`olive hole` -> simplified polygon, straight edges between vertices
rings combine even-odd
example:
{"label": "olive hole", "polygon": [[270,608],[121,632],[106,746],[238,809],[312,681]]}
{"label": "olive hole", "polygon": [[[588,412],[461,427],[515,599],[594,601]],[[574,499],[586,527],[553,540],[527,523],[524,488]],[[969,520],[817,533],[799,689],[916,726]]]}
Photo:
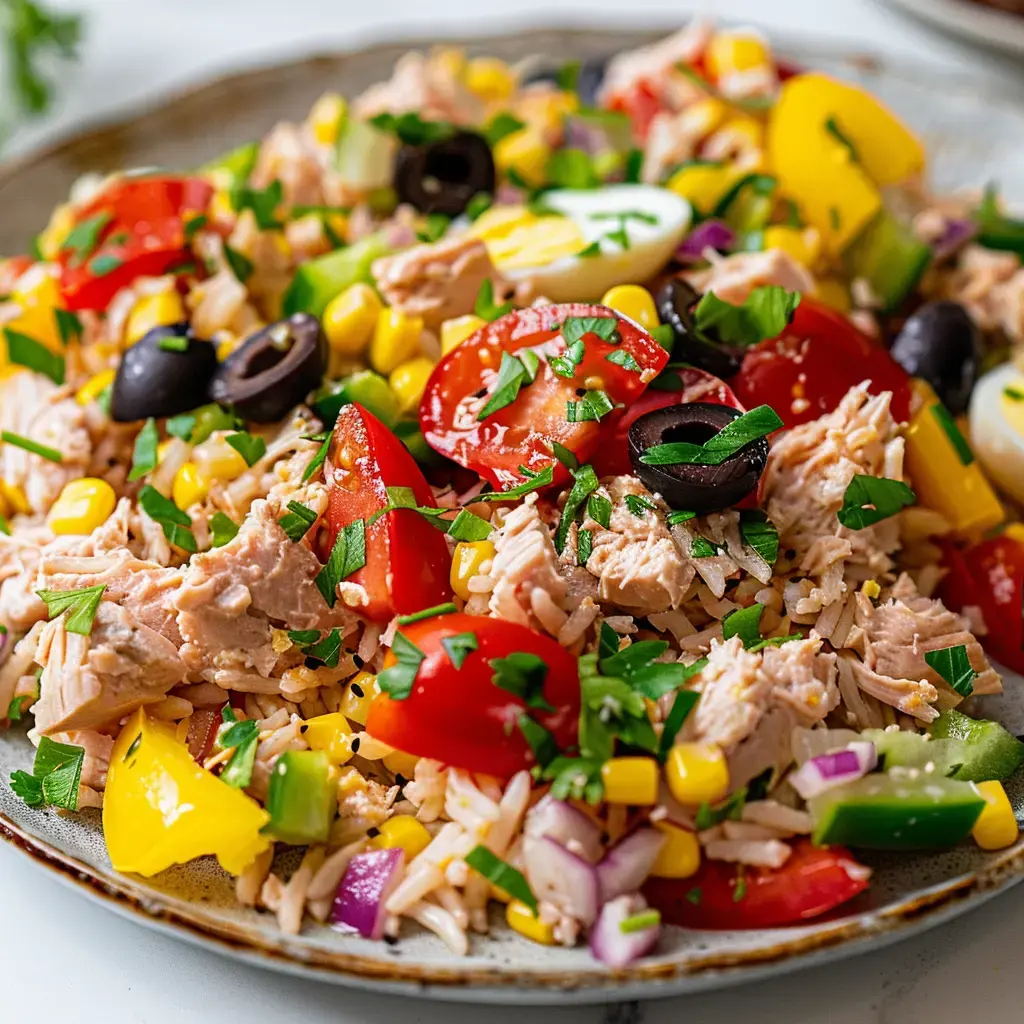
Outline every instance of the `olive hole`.
{"label": "olive hole", "polygon": [[247,361],[240,375],[244,379],[255,377],[276,366],[288,355],[288,349],[281,349],[271,344],[257,351],[251,359]]}
{"label": "olive hole", "polygon": [[461,153],[450,151],[435,150],[430,154],[426,164],[426,174],[444,182],[453,183],[465,182],[471,176],[472,166],[469,160]]}
{"label": "olive hole", "polygon": [[694,423],[690,423],[671,426],[662,431],[662,443],[687,443],[697,445],[702,445],[719,432],[716,428],[704,424]]}

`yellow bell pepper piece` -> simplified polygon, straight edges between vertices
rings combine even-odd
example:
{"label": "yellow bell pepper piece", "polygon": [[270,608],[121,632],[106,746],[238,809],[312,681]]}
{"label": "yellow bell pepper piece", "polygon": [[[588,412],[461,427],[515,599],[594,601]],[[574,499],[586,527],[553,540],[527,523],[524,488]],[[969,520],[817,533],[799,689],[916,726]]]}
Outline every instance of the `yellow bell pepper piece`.
{"label": "yellow bell pepper piece", "polygon": [[555,945],[554,926],[550,923],[542,922],[527,905],[517,900],[513,900],[506,906],[506,921],[510,927],[526,938],[543,945]]}
{"label": "yellow bell pepper piece", "polygon": [[745,71],[768,64],[770,60],[770,54],[764,41],[756,35],[730,32],[719,32],[713,37],[706,50],[705,61],[709,72],[715,80],[731,73]]}
{"label": "yellow bell pepper piece", "polygon": [[175,290],[143,296],[135,303],[128,318],[125,330],[125,341],[128,346],[134,345],[154,328],[174,324],[187,318],[181,298]]}
{"label": "yellow bell pepper piece", "polygon": [[371,704],[380,691],[376,676],[369,672],[361,671],[351,680],[345,690],[339,710],[350,720],[360,725],[365,726]]}
{"label": "yellow bell pepper piece", "polygon": [[718,163],[695,162],[683,166],[667,181],[666,187],[688,201],[695,208],[705,214],[710,213],[725,194],[741,176],[731,167]]}
{"label": "yellow bell pepper piece", "polygon": [[173,727],[150,719],[140,710],[132,716],[119,735],[111,755],[103,808],[103,825],[108,852],[115,870],[150,877],[175,864],[183,864],[201,856],[213,854],[224,869],[234,875],[240,874],[269,846],[270,840],[259,832],[270,817],[251,797],[223,782],[195,762],[187,747],[176,739]]}
{"label": "yellow bell pepper piece", "polygon": [[[937,511],[947,518],[957,532],[975,537],[1001,522],[1004,516],[1001,504],[949,412],[942,406],[931,387],[922,381],[915,381],[915,389],[926,398],[910,422],[906,435],[906,469],[919,504]],[[961,442],[955,445],[951,432]]]}
{"label": "yellow bell pepper piece", "polygon": [[76,400],[79,404],[84,406],[96,401],[105,389],[113,384],[116,374],[115,369],[106,369],[96,374],[80,387],[76,394]]}
{"label": "yellow bell pepper piece", "polygon": [[800,228],[785,226],[770,226],[763,231],[763,246],[764,250],[779,249],[807,268],[812,269],[818,261],[821,253],[821,235],[814,227]]}
{"label": "yellow bell pepper piece", "polygon": [[996,850],[1005,848],[1014,844],[1018,838],[1019,830],[1013,810],[1003,786],[999,781],[984,781],[976,784],[977,790],[987,803],[972,830],[972,835],[978,845],[984,850]]}
{"label": "yellow bell pepper piece", "polygon": [[828,252],[841,253],[881,209],[879,187],[902,182],[924,168],[924,152],[920,142],[893,114],[861,88],[815,73],[795,76],[783,85],[769,120],[768,149],[770,164],[779,180],[781,191],[798,202],[808,221],[821,232]]}
{"label": "yellow bell pepper piece", "polygon": [[329,92],[321,96],[314,104],[308,117],[307,122],[314,137],[319,144],[326,146],[332,146],[336,143],[341,125],[346,115],[347,106],[344,98],[339,93]]}
{"label": "yellow bell pepper piece", "polygon": [[[64,344],[56,317],[56,310],[63,306],[58,281],[43,266],[37,266],[26,272],[19,280],[18,287],[11,293],[10,301],[21,307],[21,313],[3,324],[3,329],[17,332],[30,338],[57,355],[64,355]],[[5,338],[0,347],[2,354],[1,363],[6,360],[7,347]],[[0,330],[0,338],[4,337]]]}
{"label": "yellow bell pepper piece", "polygon": [[544,183],[547,164],[552,152],[540,129],[527,126],[504,137],[494,146],[494,155],[496,166],[501,173],[507,174],[509,170],[515,170],[528,185],[539,186]]}
{"label": "yellow bell pepper piece", "polygon": [[379,849],[401,848],[405,851],[407,863],[421,853],[431,841],[431,835],[422,823],[410,815],[398,815],[379,825],[379,835],[370,841],[369,847]]}
{"label": "yellow bell pepper piece", "polygon": [[486,326],[486,321],[474,314],[467,314],[442,322],[440,330],[440,338],[442,355],[446,355],[482,327]]}

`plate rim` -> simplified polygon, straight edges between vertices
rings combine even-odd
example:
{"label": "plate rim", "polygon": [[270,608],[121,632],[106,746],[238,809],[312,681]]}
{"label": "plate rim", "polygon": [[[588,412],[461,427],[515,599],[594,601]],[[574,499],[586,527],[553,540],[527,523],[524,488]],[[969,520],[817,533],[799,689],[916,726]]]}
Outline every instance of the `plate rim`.
{"label": "plate rim", "polygon": [[1007,54],[1018,55],[1024,53],[1024,18],[998,9],[972,3],[967,0],[886,0],[889,4],[968,43],[983,44]]}
{"label": "plate rim", "polygon": [[[0,839],[65,885],[137,924],[260,967],[369,990],[402,995],[420,994],[443,1000],[550,1005],[557,1003],[602,1003],[612,999],[652,999],[731,986],[867,952],[917,934],[970,910],[1024,880],[1024,839],[977,870],[915,892],[895,902],[834,922],[834,926],[756,949],[695,956],[687,962],[640,963],[616,970],[601,968],[548,971],[503,964],[467,967],[453,956],[449,965],[410,964],[391,958],[315,948],[284,934],[273,940],[247,926],[206,919],[175,906],[175,899],[130,877],[104,871],[59,850],[0,812]],[[231,70],[170,89],[94,118],[0,164],[0,190],[40,162],[84,151],[97,151],[159,110],[184,104],[201,105],[223,89],[257,88],[262,79],[321,64],[325,73],[354,52],[366,57],[400,48],[430,47],[440,40],[418,37],[390,39],[355,39],[346,47]],[[992,79],[977,79],[922,62],[881,55],[830,40],[771,32],[780,52],[812,56],[900,76],[941,75],[945,88],[968,87],[975,98],[1014,102],[1013,93]],[[614,40],[621,37],[611,18],[562,18],[549,24],[541,20],[511,30],[524,43],[582,30]],[[489,41],[508,37],[497,30],[454,40],[471,48],[485,48]],[[678,23],[662,27],[632,24],[630,35],[655,38],[679,27]]]}

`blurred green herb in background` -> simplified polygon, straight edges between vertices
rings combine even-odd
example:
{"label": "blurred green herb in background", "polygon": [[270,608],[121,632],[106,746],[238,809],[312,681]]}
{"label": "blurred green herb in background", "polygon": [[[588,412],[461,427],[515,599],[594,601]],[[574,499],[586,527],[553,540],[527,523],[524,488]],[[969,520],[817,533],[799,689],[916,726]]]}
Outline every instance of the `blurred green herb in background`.
{"label": "blurred green herb in background", "polygon": [[0,86],[0,94],[9,92],[14,101],[15,113],[39,114],[47,110],[52,100],[52,86],[43,72],[51,66],[53,57],[68,59],[76,57],[76,48],[81,36],[81,19],[78,15],[55,13],[30,0],[0,0],[0,41],[5,49],[4,61],[10,89]]}

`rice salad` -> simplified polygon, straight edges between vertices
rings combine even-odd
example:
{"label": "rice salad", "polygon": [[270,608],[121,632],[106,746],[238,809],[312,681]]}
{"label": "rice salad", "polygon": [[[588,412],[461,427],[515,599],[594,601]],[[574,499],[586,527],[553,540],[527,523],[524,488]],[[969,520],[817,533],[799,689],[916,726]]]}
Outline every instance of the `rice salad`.
{"label": "rice salad", "polygon": [[154,170],[80,179],[25,255],[0,260],[0,722],[28,734],[36,762],[5,781],[38,814],[100,814],[112,867],[145,877],[208,856],[235,878],[238,903],[273,913],[287,934],[322,925],[393,943],[418,923],[462,956],[502,919],[529,942],[589,946],[600,962],[619,968],[654,950],[663,928],[772,928],[864,907],[872,876],[859,851],[1012,846],[1019,832],[1003,783],[1024,761],[1024,745],[972,704],[1003,689],[1000,666],[1024,672],[1024,377],[1013,359],[1024,344],[1024,224],[1004,213],[996,192],[930,195],[921,140],[864,89],[778,61],[758,33],[695,21],[665,40],[595,62],[510,64],[449,49],[404,55],[387,80],[350,99],[328,92],[308,115],[191,172]]}

